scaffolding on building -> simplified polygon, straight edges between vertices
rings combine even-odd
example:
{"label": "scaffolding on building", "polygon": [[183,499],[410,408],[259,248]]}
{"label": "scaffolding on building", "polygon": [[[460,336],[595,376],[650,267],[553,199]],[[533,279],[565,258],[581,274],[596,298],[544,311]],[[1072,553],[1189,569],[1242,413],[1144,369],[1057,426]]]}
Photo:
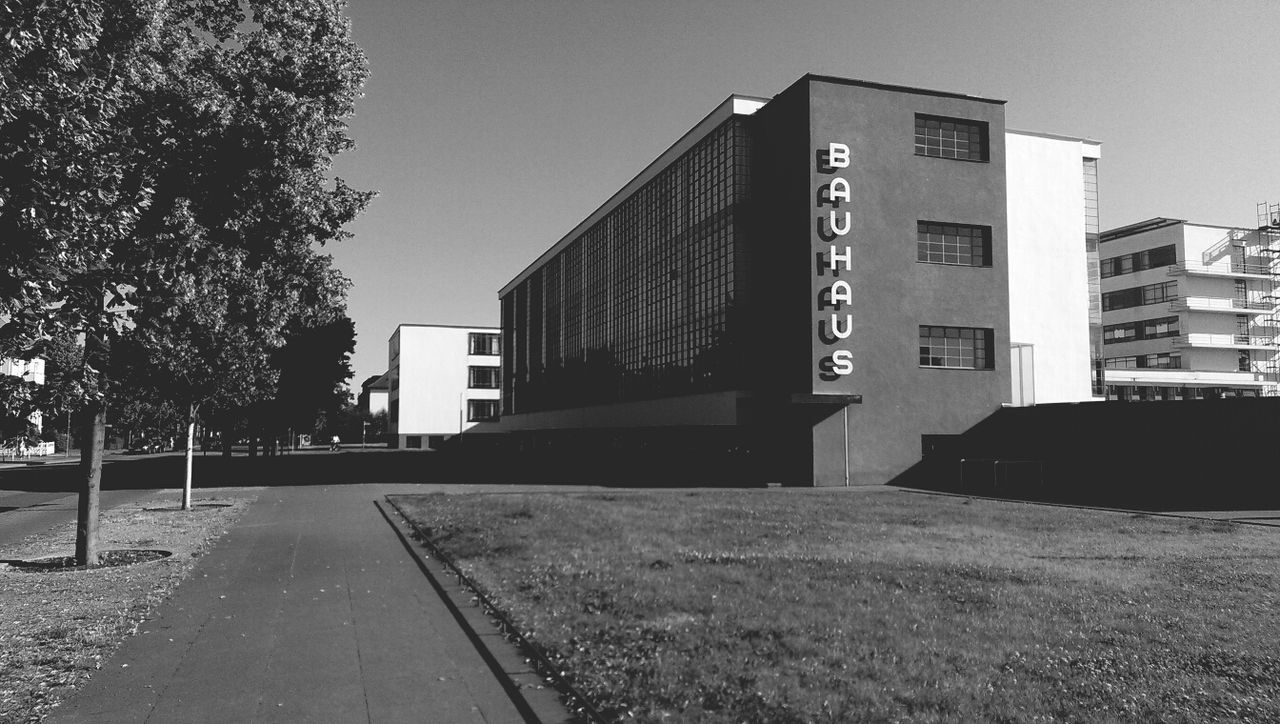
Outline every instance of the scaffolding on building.
{"label": "scaffolding on building", "polygon": [[1270,278],[1270,288],[1262,298],[1271,305],[1272,313],[1264,319],[1265,328],[1256,331],[1270,339],[1270,349],[1262,370],[1266,384],[1262,394],[1266,396],[1280,396],[1280,314],[1276,313],[1280,301],[1280,203],[1259,202],[1257,206],[1257,228],[1253,235],[1256,239],[1258,257],[1264,261]]}

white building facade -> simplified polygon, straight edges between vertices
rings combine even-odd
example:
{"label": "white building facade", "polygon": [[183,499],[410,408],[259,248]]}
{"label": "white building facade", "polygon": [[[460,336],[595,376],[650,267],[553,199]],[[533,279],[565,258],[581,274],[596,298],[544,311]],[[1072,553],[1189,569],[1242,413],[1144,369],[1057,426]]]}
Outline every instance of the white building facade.
{"label": "white building facade", "polygon": [[359,404],[361,411],[371,415],[388,412],[389,385],[388,376],[385,372],[384,374],[367,379],[362,385],[362,389],[359,398]]}
{"label": "white building facade", "polygon": [[407,449],[435,448],[447,439],[481,423],[496,420],[499,414],[501,379],[500,335],[498,328],[403,324],[398,326],[389,341],[387,410],[390,437],[396,447]]}
{"label": "white building facade", "polygon": [[1277,290],[1280,286],[1280,218],[1273,219],[1266,204],[1260,206],[1258,228],[1248,229],[1192,224],[1179,219],[1158,218],[1108,231],[1102,235],[1101,284],[1103,289],[1105,369],[1108,400],[1179,400],[1208,398],[1273,396],[1277,394]]}
{"label": "white building facade", "polygon": [[[8,375],[22,378],[26,381],[39,385],[45,385],[45,360],[38,357],[30,360],[24,360],[9,358],[0,359],[0,374]],[[42,430],[42,414],[39,410],[28,415],[29,420],[38,430]]]}
{"label": "white building facade", "polygon": [[1005,141],[1006,154],[1012,404],[1018,406],[1037,404],[1103,400],[1101,350],[1102,326],[1098,258],[1098,198],[1097,167],[1102,145],[1090,139],[1008,130]]}

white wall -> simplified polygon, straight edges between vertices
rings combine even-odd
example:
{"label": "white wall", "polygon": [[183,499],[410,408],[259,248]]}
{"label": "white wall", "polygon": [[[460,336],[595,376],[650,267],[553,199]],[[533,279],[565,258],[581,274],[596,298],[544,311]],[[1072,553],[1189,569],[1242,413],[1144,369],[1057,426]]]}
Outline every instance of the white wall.
{"label": "white wall", "polygon": [[371,414],[376,414],[380,412],[386,412],[388,408],[389,391],[385,390],[371,390],[369,393],[368,407]]}
{"label": "white wall", "polygon": [[0,359],[0,374],[22,377],[26,381],[41,385],[45,384],[45,360],[39,357],[29,360],[24,360],[8,358]]}
{"label": "white wall", "polygon": [[1099,156],[1098,143],[1008,131],[1006,141],[1010,307],[1010,343],[1034,346],[1034,402],[1038,404],[1095,400],[1092,394],[1089,328],[1089,298],[1085,230],[1083,158]]}
{"label": "white wall", "polygon": [[389,376],[392,386],[387,398],[398,402],[398,419],[392,429],[403,445],[405,435],[453,435],[475,425],[466,421],[467,400],[496,400],[500,398],[500,389],[468,389],[468,366],[500,367],[500,356],[473,356],[468,354],[469,333],[498,333],[497,328],[400,325],[390,340]]}

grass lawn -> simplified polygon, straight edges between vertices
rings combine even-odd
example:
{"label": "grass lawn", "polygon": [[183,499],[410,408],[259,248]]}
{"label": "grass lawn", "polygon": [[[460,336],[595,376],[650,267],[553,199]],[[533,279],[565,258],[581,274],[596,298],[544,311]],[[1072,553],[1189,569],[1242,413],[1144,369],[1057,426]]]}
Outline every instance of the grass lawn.
{"label": "grass lawn", "polygon": [[[151,562],[80,570],[33,571],[0,564],[0,723],[38,722],[105,662],[121,642],[134,632],[153,607],[165,599],[194,566],[197,558],[238,518],[259,492],[251,489],[222,489],[215,495],[199,490],[194,511],[178,511],[177,493],[169,491],[141,501],[111,508],[100,516],[99,543],[103,550],[149,549],[170,551],[172,556]],[[0,551],[0,558],[24,561],[75,554],[75,525],[70,523],[30,537],[16,547]]]}
{"label": "grass lawn", "polygon": [[419,524],[611,718],[647,721],[1280,721],[1280,529],[917,494],[889,489],[874,491],[739,489],[393,496],[392,501]]}

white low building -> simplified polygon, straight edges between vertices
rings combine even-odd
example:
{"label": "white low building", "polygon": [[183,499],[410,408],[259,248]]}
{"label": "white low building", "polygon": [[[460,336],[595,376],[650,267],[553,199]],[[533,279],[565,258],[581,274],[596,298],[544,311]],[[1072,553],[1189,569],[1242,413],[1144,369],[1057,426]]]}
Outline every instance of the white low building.
{"label": "white low building", "polygon": [[496,420],[499,415],[501,379],[500,337],[498,328],[401,324],[389,339],[388,390],[387,406],[390,437],[396,447],[411,449],[436,448],[446,440],[482,422]]}
{"label": "white low building", "polygon": [[1280,287],[1280,208],[1260,205],[1258,227],[1249,229],[1193,224],[1180,219],[1157,218],[1107,231],[1102,236],[1101,272],[1104,307],[1104,347],[1108,398],[1118,400],[1172,400],[1276,395],[1278,366],[1277,291]]}

